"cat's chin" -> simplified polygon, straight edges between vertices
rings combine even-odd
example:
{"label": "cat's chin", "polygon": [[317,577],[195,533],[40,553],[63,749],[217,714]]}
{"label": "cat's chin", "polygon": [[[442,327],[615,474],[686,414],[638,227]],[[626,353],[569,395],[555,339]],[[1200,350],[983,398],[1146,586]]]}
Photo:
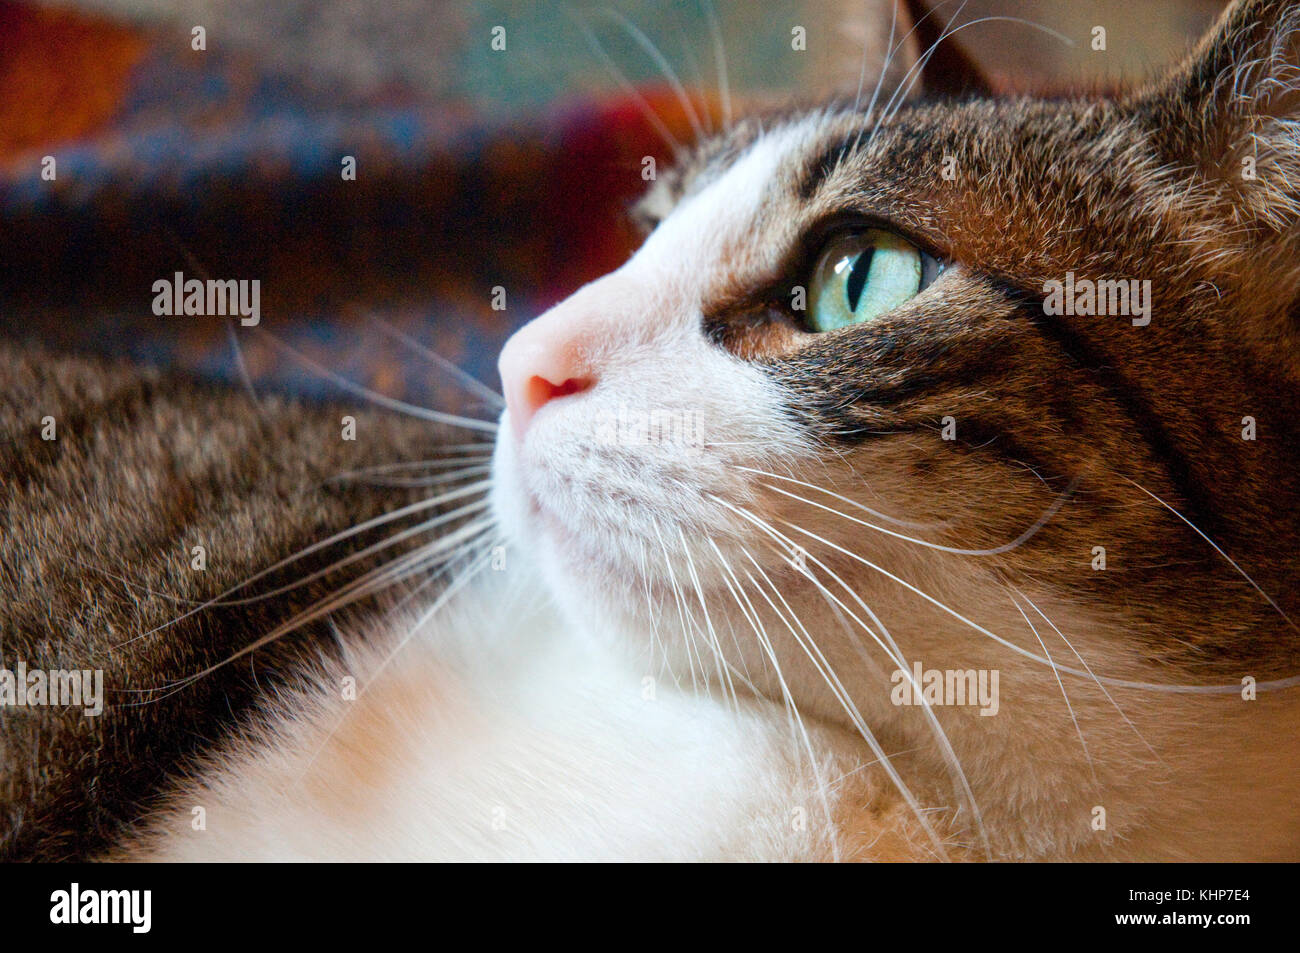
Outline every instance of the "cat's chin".
{"label": "cat's chin", "polygon": [[586,532],[569,524],[526,487],[520,476],[518,459],[509,439],[501,439],[494,453],[491,499],[493,513],[510,548],[517,558],[527,563],[563,607],[572,608],[593,595],[607,594],[611,587],[620,588],[619,581],[634,577],[635,569],[619,557],[619,549],[601,546]]}
{"label": "cat's chin", "polygon": [[[550,445],[544,458],[515,440],[507,412],[501,419],[501,435],[493,455],[491,501],[493,513],[515,562],[526,562],[573,626],[636,648],[656,644],[669,651],[681,645],[687,653],[698,636],[684,630],[683,616],[700,625],[706,612],[728,617],[743,628],[749,609],[734,592],[744,589],[751,573],[767,582],[768,575],[780,582],[790,569],[781,558],[773,558],[773,547],[722,501],[728,497],[749,505],[735,477],[714,461],[703,457],[693,485],[669,489],[648,479],[641,486],[626,476],[632,469],[609,460],[609,498],[578,498],[565,491],[572,461],[601,462],[604,458],[564,454],[563,434],[544,433]],[[558,421],[543,421],[536,426],[556,428]]]}
{"label": "cat's chin", "polygon": [[528,491],[521,480],[514,451],[507,440],[499,442],[493,462],[492,510],[507,540],[514,564],[524,563],[540,583],[568,624],[611,647],[642,655],[661,635],[650,621],[647,606],[656,606],[656,616],[666,613],[674,596],[668,579],[646,575],[645,568],[626,555],[626,547],[604,544],[594,538],[590,528],[574,527]]}
{"label": "cat's chin", "polygon": [[[537,565],[544,575],[554,575],[556,581],[584,586],[594,595],[624,592],[645,600],[647,587],[652,597],[658,592],[671,599],[671,584],[658,560],[661,544],[675,549],[681,532],[665,514],[637,516],[631,507],[617,515],[578,512],[564,501],[549,499],[528,485],[518,451],[511,440],[506,437],[498,441],[493,458],[491,501],[493,514],[511,547]],[[654,538],[658,536],[666,538],[666,545]],[[502,433],[508,432],[503,415]],[[654,510],[653,504],[646,503],[645,510]]]}
{"label": "cat's chin", "polygon": [[583,575],[586,569],[601,566],[607,561],[605,554],[555,513],[534,493],[527,488],[520,477],[517,457],[509,441],[503,439],[498,442],[493,460],[491,500],[493,514],[511,547],[542,569],[559,564],[566,574]]}

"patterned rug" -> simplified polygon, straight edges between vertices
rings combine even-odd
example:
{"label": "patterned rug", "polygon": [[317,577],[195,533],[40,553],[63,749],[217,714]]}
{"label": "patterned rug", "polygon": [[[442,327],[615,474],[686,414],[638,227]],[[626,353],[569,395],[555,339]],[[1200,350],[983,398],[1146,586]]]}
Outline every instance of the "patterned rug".
{"label": "patterned rug", "polygon": [[[670,149],[646,116],[656,114],[670,136],[689,140],[690,118],[675,93],[663,82],[599,98],[569,98],[545,109],[499,116],[397,82],[358,88],[271,71],[248,51],[225,49],[215,36],[196,51],[192,34],[0,0],[0,222],[6,245],[0,277],[0,319],[7,333],[57,346],[117,355],[308,394],[336,394],[340,379],[418,404],[464,406],[462,393],[419,350],[422,344],[495,386],[494,357],[511,330],[584,283],[625,261],[635,241],[624,207],[645,188],[643,158],[668,162]],[[254,327],[235,317],[155,313],[156,281],[181,279],[259,281],[259,319]],[[715,105],[698,100],[693,108],[710,122]]]}

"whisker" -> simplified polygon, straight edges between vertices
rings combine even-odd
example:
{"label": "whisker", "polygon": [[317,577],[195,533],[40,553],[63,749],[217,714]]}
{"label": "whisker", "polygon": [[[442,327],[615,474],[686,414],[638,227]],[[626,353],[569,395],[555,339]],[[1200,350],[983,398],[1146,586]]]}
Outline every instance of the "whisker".
{"label": "whisker", "polygon": [[367,318],[385,333],[406,345],[415,352],[428,359],[460,382],[464,388],[488,401],[490,405],[499,408],[504,407],[505,401],[501,394],[493,390],[463,369],[409,335],[375,315],[368,313]]}
{"label": "whisker", "polygon": [[682,529],[679,524],[678,531],[683,553],[686,559],[689,576],[706,623],[708,634],[720,677],[723,681],[724,688],[730,692],[734,710],[740,710],[735,686],[731,678],[729,665],[724,666],[724,655],[709,613],[701,584]]}
{"label": "whisker", "polygon": [[248,585],[288,565],[324,548],[373,528],[463,497],[475,492],[487,490],[491,485],[491,480],[484,480],[470,486],[461,488],[410,504],[389,513],[380,515],[311,545],[271,565],[221,593],[213,599],[199,605],[174,619],[146,631],[121,644],[119,648],[182,621],[207,607],[215,604]]}
{"label": "whisker", "polygon": [[651,58],[662,73],[682,106],[697,140],[705,139],[705,132],[699,116],[684,87],[671,65],[645,33],[623,14],[613,9],[604,9],[602,14],[615,21]]}
{"label": "whisker", "polygon": [[[867,559],[788,521],[778,520],[783,524],[870,568],[914,593],[964,624],[1016,653],[1045,665],[1052,666],[1049,660],[1009,641],[966,617],[903,579]],[[1173,685],[1099,676],[1058,663],[1057,670],[1082,678],[1096,678],[1110,686],[1171,693],[1206,694],[1240,694],[1240,684],[1216,685]],[[1300,675],[1255,684],[1257,690],[1279,690],[1300,685]]]}
{"label": "whisker", "polygon": [[[359,700],[370,685],[375,683],[394,658],[403,651],[417,632],[491,561],[491,549],[501,537],[489,538],[482,548],[488,549],[487,555],[482,555],[444,589],[430,606],[409,629],[371,674],[367,683],[358,685],[354,701]],[[304,766],[299,776],[299,780],[303,779],[320,754],[356,709],[355,705],[344,706],[342,715],[322,740]],[[435,575],[422,582],[397,605],[399,606],[411,600],[436,579]]]}
{"label": "whisker", "polygon": [[677,161],[682,161],[686,154],[685,147],[672,133],[659,115],[619,68],[605,50],[599,39],[588,25],[583,17],[566,2],[563,6],[566,13],[575,23],[584,36],[589,46],[597,57],[607,68],[624,94],[630,98],[655,131],[669,147]]}
{"label": "whisker", "polygon": [[243,348],[239,341],[232,316],[226,316],[226,331],[234,359],[237,373],[258,414],[265,420],[265,410],[258,396],[250,373],[247,364]]}
{"label": "whisker", "polygon": [[479,445],[465,445],[474,447],[473,452],[451,455],[444,458],[418,461],[404,461],[371,466],[342,472],[329,479],[325,483],[336,482],[376,474],[407,471],[431,470],[466,464],[486,463],[492,461],[492,454],[481,452],[485,449],[489,451],[494,445],[490,443]]}
{"label": "whisker", "polygon": [[1050,653],[1037,630],[1017,600],[1013,598],[1013,602],[1039,643],[1057,680],[1062,696],[1081,744],[1086,759],[1095,784],[1099,784],[1093,760],[1076,715],[1058,670],[1052,662]]}
{"label": "whisker", "polygon": [[214,663],[195,673],[158,688],[133,690],[125,690],[132,692],[165,692],[151,701],[161,700],[289,633],[386,588],[416,572],[427,568],[431,556],[436,555],[442,550],[465,543],[464,537],[481,533],[493,524],[492,519],[486,519],[477,524],[472,524],[441,538],[430,546],[394,560],[391,565],[370,571],[342,588],[338,593],[303,611],[219,662]]}
{"label": "whisker", "polygon": [[[225,319],[225,328],[235,364],[237,375],[248,395],[258,416],[265,420],[266,416],[265,410],[256,392],[235,327],[233,316],[227,315]],[[164,224],[162,228],[178,248],[192,270],[206,282],[212,280],[209,272],[170,226]]]}
{"label": "whisker", "polygon": [[[937,834],[924,818],[918,801],[889,761],[882,748],[866,724],[864,719],[841,682],[828,667],[826,671],[822,671],[815,658],[814,659],[806,646],[804,651],[809,654],[814,666],[818,668],[854,724],[857,729],[877,756],[885,759],[886,770],[893,782],[931,838],[937,850],[941,855],[946,856],[942,843]],[[785,538],[764,521],[740,507],[735,506],[715,496],[710,495],[711,498],[732,510],[751,522],[768,535],[784,540]],[[843,607],[872,637],[901,670],[908,671],[901,652],[894,646],[892,651],[875,632],[859,620],[841,603]],[[808,556],[826,571],[858,601],[867,612],[871,611],[854,592],[827,567],[813,556]],[[941,728],[934,719],[933,713],[927,703],[924,708],[933,723],[932,727],[943,742],[951,752],[951,746],[947,744],[947,739]],[[979,819],[979,810],[971,794],[970,801],[975,817]],[[816,585],[820,583],[808,572],[804,577],[813,580]],[[956,769],[964,783],[964,774],[960,773],[960,766],[957,762]],[[753,557],[747,550],[743,550],[751,561],[757,564]],[[982,819],[979,825],[983,835]],[[951,754],[955,761],[955,751]],[[969,785],[965,786],[969,792]]]}
{"label": "whisker", "polygon": [[456,427],[495,434],[499,426],[493,422],[432,410],[390,397],[356,383],[323,366],[300,352],[267,330],[259,326],[258,330],[277,348],[305,367],[350,392],[363,397],[378,405],[413,417]]}
{"label": "whisker", "polygon": [[[744,574],[754,589],[764,600],[772,611],[780,620],[792,637],[813,663],[814,667],[823,678],[840,704],[846,708],[853,703],[838,692],[835,685],[838,680],[833,678],[833,672],[828,666],[824,669],[813,656],[804,641],[795,631],[793,627],[748,570]],[[827,793],[828,784],[814,759],[810,765],[818,781],[818,788],[829,827],[833,826],[834,822]],[[765,579],[781,599],[782,603],[795,619],[798,620],[786,601],[775,588],[770,580],[763,574]],[[838,862],[841,858],[838,841],[832,840],[833,859]],[[775,661],[775,653],[772,648],[769,640],[765,640],[765,646]],[[801,719],[800,726],[804,733],[805,742],[807,742],[807,735]],[[807,635],[806,630],[800,622],[799,627]],[[749,557],[751,562],[755,562],[746,550],[745,555]]]}
{"label": "whisker", "polygon": [[1136,482],[1126,477],[1124,479],[1168,510],[1191,529],[1206,542],[1225,560],[1230,564],[1237,573],[1251,585],[1288,624],[1296,629],[1296,625],[1274,600],[1259,586],[1249,574],[1208,536],[1176,509],[1159,497]]}
{"label": "whisker", "polygon": [[689,41],[689,35],[683,31],[679,32],[681,58],[695,81],[687,89],[692,103],[697,104],[706,135],[713,136],[716,132],[712,106],[704,82],[699,60]]}
{"label": "whisker", "polygon": [[849,717],[855,728],[866,742],[927,833],[940,856],[947,857],[941,840],[925,818],[920,803],[903,779],[866,722],[856,704],[820,648],[761,566],[749,551],[742,546],[742,551],[763,577],[795,620],[803,634],[799,635],[753,579],[747,570],[746,576],[769,604],[826,683],[832,694]]}
{"label": "whisker", "polygon": [[729,129],[733,122],[732,107],[724,43],[713,0],[702,0],[711,36],[715,61],[717,70],[722,111],[723,130]]}
{"label": "whisker", "polygon": [[661,673],[665,666],[676,688],[682,688],[680,681],[672,668],[669,654],[660,636],[658,612],[651,594],[650,583],[649,562],[645,539],[642,536],[639,540],[640,547],[639,558],[640,576],[646,601],[646,611],[651,630],[651,657],[653,658],[657,649],[662,660],[660,669]]}
{"label": "whisker", "polygon": [[[833,826],[833,813],[830,807],[825,780],[818,763],[806,725],[799,711],[782,670],[775,650],[758,614],[735,573],[714,540],[710,538],[709,542],[724,570],[724,582],[753,631],[766,656],[770,660],[781,691],[794,739],[801,742],[806,752],[810,768],[818,785],[818,792],[827,819],[828,829]],[[833,860],[840,861],[839,842],[831,836]]]}
{"label": "whisker", "polygon": [[[860,595],[823,562],[811,554],[806,556],[841,586],[848,594],[871,618],[881,632],[880,636],[840,602],[841,607],[866,631],[910,682],[922,702],[922,709],[947,763],[954,782],[961,790],[970,808],[987,856],[992,856],[981,812],[960,762],[947,736],[911,672],[904,655],[880,619]],[[741,507],[735,506],[715,496],[710,496],[752,523],[769,536],[793,548],[793,543],[768,523]],[[811,572],[804,572],[805,577],[819,584]]]}
{"label": "whisker", "polygon": [[902,520],[871,508],[849,498],[814,484],[788,476],[784,476],[757,468],[739,465],[731,465],[735,469],[799,485],[825,494],[878,518],[894,524],[919,529],[931,529],[940,528],[947,524],[939,523],[925,523]]}
{"label": "whisker", "polygon": [[377,516],[311,545],[274,563],[228,589],[191,610],[126,641],[121,645],[129,645],[139,638],[143,638],[186,619],[212,605],[221,605],[221,600],[258,580],[311,554],[373,528],[431,508],[463,498],[478,491],[486,491],[491,485],[491,480],[482,480],[470,486],[464,486],[399,508],[388,514]]}
{"label": "whisker", "polygon": [[[970,0],[963,0],[953,15],[952,20],[941,32],[939,37],[924,51],[904,74],[896,85],[894,91],[884,105],[868,139],[868,143],[873,140],[881,124],[894,114],[894,102],[903,103],[931,58],[941,44],[957,31],[952,26],[959,18]],[[927,18],[935,11],[931,10],[922,19]],[[919,20],[914,29],[921,24]]]}
{"label": "whisker", "polygon": [[[1091,668],[1083,657],[1064,634],[1033,600],[1018,589],[1011,587],[1015,593],[1026,601],[1034,610],[1056,633],[1089,673],[1093,674]],[[1147,741],[1102,683],[1098,680],[1094,673],[1093,679],[1098,688],[1137,737],[1154,757],[1163,764],[1164,760]]]}
{"label": "whisker", "polygon": [[[810,572],[805,571],[805,577],[811,579],[863,628],[884,651],[886,655],[904,674],[920,701],[924,715],[944,757],[953,782],[969,805],[976,827],[980,834],[986,854],[992,856],[986,833],[982,813],[956,752],[911,672],[907,659],[874,610],[828,566],[810,554],[808,558],[841,586],[868,615],[880,632],[879,636],[821,584]],[[745,551],[758,570],[767,578],[767,574],[751,555]],[[810,644],[817,646],[812,636],[804,629]],[[769,582],[780,598],[779,590]]]}
{"label": "whisker", "polygon": [[670,557],[657,520],[653,524],[664,560],[665,568],[677,608],[681,629],[686,640],[687,654],[693,692],[698,694],[698,686],[692,654],[692,649],[700,661],[701,679],[703,679],[706,668],[697,644],[693,625],[687,622],[687,611],[684,598],[681,592],[672,569]]}
{"label": "whisker", "polygon": [[[886,46],[887,53],[881,67],[877,82],[867,111],[868,115],[874,107],[875,102],[885,75],[892,61],[895,50],[893,45],[896,33],[899,4],[900,0],[893,0],[890,31]],[[859,80],[854,102],[853,110],[856,114],[860,106],[867,67],[868,44],[870,37],[864,40]],[[904,37],[904,42],[910,34],[910,30],[908,35]]]}
{"label": "whisker", "polygon": [[[911,89],[920,77],[921,72],[941,43],[962,30],[983,23],[1004,21],[1016,23],[1039,31],[1056,39],[1068,47],[1074,47],[1075,43],[1071,38],[1042,24],[1019,17],[996,15],[982,17],[954,26],[950,25],[903,77],[894,95],[886,105],[882,119],[891,119],[902,105]],[[963,2],[954,16],[954,22],[968,3]],[[873,130],[873,136],[880,123]],[[905,80],[908,84],[903,88]],[[898,98],[901,91],[902,98]]]}
{"label": "whisker", "polygon": [[[1073,495],[1083,477],[1077,475],[1071,483],[1030,527],[1009,543],[987,549],[966,549],[947,546],[908,536],[868,522],[826,505],[808,499],[770,484],[761,484],[767,488],[783,495],[834,514],[858,524],[896,538],[921,546],[956,555],[977,556],[999,555],[1015,549],[1026,542],[1051,520],[1064,504]],[[821,489],[824,493],[854,505],[853,501],[827,490]]]}
{"label": "whisker", "polygon": [[[946,5],[949,0],[943,0],[938,5],[926,11],[901,38],[896,45],[890,46],[882,66],[870,101],[863,117],[868,119],[875,108],[887,72],[894,59],[914,33],[920,28],[924,21],[934,14],[938,7]],[[855,138],[853,147],[845,152],[840,161],[855,153],[861,147],[862,135],[866,128],[865,121]],[[895,32],[899,0],[894,0],[890,39],[891,45]],[[876,134],[873,127],[871,139]],[[855,112],[858,105],[855,99]]]}
{"label": "whisker", "polygon": [[[422,533],[428,532],[440,525],[488,506],[487,501],[481,501],[408,528],[309,575],[275,589],[238,599],[217,598],[208,600],[187,599],[140,584],[121,576],[77,560],[75,562],[92,571],[98,572],[136,591],[152,597],[195,607],[194,612],[208,608],[251,605],[287,593],[333,573],[353,563]],[[134,637],[113,647],[119,649],[159,629],[155,629]],[[181,621],[193,613],[188,613],[158,627],[163,628]]]}
{"label": "whisker", "polygon": [[491,465],[479,465],[443,474],[421,477],[374,477],[362,481],[367,485],[375,487],[398,488],[424,488],[452,483],[491,472]]}

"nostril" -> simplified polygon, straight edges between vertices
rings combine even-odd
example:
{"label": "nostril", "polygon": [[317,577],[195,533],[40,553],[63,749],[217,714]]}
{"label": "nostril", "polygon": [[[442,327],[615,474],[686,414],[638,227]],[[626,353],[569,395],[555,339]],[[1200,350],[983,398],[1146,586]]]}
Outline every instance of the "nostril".
{"label": "nostril", "polygon": [[503,383],[505,388],[507,404],[516,438],[521,440],[534,414],[552,400],[584,391],[593,387],[596,382],[595,377],[566,377],[558,385],[545,376],[534,374],[526,376],[512,377],[508,367],[503,366]]}
{"label": "nostril", "polygon": [[589,378],[568,378],[551,395],[552,399],[578,393],[589,389],[594,385],[594,381]]}
{"label": "nostril", "polygon": [[567,378],[561,384],[556,384],[542,376],[534,375],[529,380],[526,386],[526,401],[534,411],[551,400],[585,391],[594,385],[594,381],[589,378]]}

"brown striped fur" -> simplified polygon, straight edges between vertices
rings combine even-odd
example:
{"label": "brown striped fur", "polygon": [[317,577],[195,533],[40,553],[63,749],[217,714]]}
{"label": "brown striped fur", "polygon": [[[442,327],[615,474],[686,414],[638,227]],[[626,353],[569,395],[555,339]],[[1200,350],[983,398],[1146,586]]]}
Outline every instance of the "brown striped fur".
{"label": "brown striped fur", "polygon": [[[5,667],[105,669],[105,713],[85,718],[80,708],[7,708],[0,713],[0,858],[56,860],[92,856],[107,849],[186,761],[246,717],[259,696],[298,682],[318,657],[333,655],[329,626],[319,622],[176,693],[160,690],[227,656],[338,588],[358,565],[269,601],[210,609],[150,635],[143,634],[333,532],[411,500],[409,494],[330,479],[365,464],[424,457],[440,440],[426,425],[345,408],[318,408],[266,396],[258,405],[248,395],[128,366],[0,346],[0,526],[0,656]],[[357,548],[336,546],[259,581],[245,595],[290,583]],[[339,420],[344,412],[358,417],[358,441],[342,441]],[[190,548],[201,543],[208,552],[208,570],[192,571]],[[41,440],[41,419],[55,417],[57,440]]]}

